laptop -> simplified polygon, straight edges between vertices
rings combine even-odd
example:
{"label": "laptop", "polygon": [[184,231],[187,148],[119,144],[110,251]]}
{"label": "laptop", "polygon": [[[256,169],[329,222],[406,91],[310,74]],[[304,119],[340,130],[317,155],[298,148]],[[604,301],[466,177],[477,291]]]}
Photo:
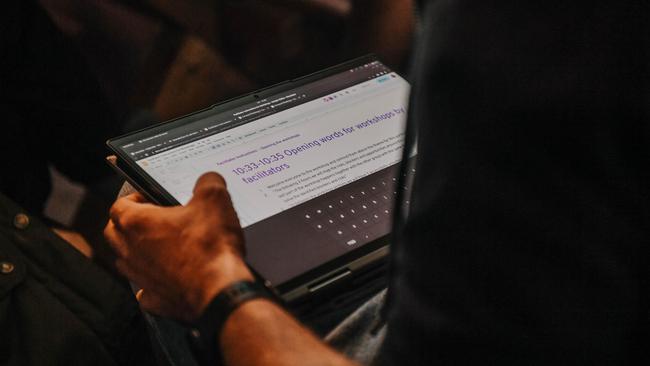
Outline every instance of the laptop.
{"label": "laptop", "polygon": [[244,233],[247,249],[246,261],[259,277],[285,301],[291,303],[335,287],[340,282],[360,275],[384,262],[389,250],[388,244],[403,152],[409,85],[401,76],[370,55],[300,78],[292,80],[218,104],[192,114],[109,140],[106,144],[116,157],[113,165],[130,183],[150,200],[162,205],[186,204],[192,196],[192,190],[198,177],[209,171],[216,171],[224,177]]}

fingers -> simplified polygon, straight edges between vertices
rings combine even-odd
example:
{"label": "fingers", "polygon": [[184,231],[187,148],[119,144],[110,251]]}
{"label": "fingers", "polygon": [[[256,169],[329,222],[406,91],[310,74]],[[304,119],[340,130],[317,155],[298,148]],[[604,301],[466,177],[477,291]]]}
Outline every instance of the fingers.
{"label": "fingers", "polygon": [[178,311],[176,311],[175,307],[165,300],[160,296],[154,292],[148,290],[140,289],[136,295],[136,299],[137,299],[142,309],[148,312],[162,316],[177,316]]}
{"label": "fingers", "polygon": [[119,199],[114,203],[109,212],[110,220],[114,223],[116,227],[121,228],[123,227],[124,218],[126,214],[133,211],[131,210],[137,210],[141,204],[135,201],[134,194]]}
{"label": "fingers", "polygon": [[137,203],[147,203],[149,202],[143,195],[138,192],[133,192],[135,193],[132,193],[123,197],[122,198],[133,201]]}
{"label": "fingers", "polygon": [[132,263],[130,260],[120,258],[116,260],[115,267],[121,274],[132,282],[143,288],[147,288],[151,291],[161,293],[165,291],[165,285],[157,282],[154,275],[150,272],[146,273],[149,269],[146,265]]}
{"label": "fingers", "polygon": [[130,222],[132,223],[138,220],[132,220],[136,217],[142,217],[147,215],[141,215],[142,211],[154,207],[158,207],[151,204],[139,193],[133,193],[119,199],[114,203],[109,212],[110,220],[113,222],[117,229],[121,229],[125,227],[125,222]]}
{"label": "fingers", "polygon": [[128,246],[121,233],[117,229],[112,219],[110,219],[107,225],[104,230],[104,236],[109,244],[115,252],[119,257],[126,257],[128,254]]}
{"label": "fingers", "polygon": [[[144,288],[139,289],[135,295],[136,299],[140,305],[141,308],[147,312],[167,317],[177,317],[182,318],[182,312],[174,306],[173,306],[171,302],[166,301],[163,297],[148,287],[146,292]],[[119,268],[123,268],[122,264]]]}

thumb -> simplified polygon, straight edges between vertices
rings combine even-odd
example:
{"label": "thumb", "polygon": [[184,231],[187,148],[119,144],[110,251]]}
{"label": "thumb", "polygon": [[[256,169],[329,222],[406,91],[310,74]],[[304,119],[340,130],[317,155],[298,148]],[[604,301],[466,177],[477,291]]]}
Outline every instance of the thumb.
{"label": "thumb", "polygon": [[193,190],[193,196],[188,205],[190,205],[194,202],[207,200],[212,201],[223,202],[223,199],[228,196],[226,182],[222,176],[215,172],[210,172],[202,175],[197,181]]}
{"label": "thumb", "polygon": [[224,178],[220,174],[216,172],[209,172],[200,176],[195,184],[193,192],[195,195],[200,192],[204,189],[208,189],[212,187],[226,188],[226,182]]}

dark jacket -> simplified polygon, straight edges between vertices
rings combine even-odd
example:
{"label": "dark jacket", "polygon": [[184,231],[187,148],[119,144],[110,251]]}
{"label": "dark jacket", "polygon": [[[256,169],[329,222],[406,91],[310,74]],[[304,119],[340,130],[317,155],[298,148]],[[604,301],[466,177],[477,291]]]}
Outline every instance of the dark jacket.
{"label": "dark jacket", "polygon": [[33,217],[26,215],[24,211],[0,194],[0,330],[0,365],[94,365],[153,365],[153,358],[142,317],[131,292],[122,284],[82,255]]}
{"label": "dark jacket", "polygon": [[559,365],[623,365],[648,363],[649,286],[648,281],[650,230],[650,9],[647,1],[438,1],[423,1],[423,26],[414,56],[413,83],[409,128],[418,128],[418,159],[410,217],[400,228],[392,253],[393,260],[387,337],[383,350],[385,365]]}

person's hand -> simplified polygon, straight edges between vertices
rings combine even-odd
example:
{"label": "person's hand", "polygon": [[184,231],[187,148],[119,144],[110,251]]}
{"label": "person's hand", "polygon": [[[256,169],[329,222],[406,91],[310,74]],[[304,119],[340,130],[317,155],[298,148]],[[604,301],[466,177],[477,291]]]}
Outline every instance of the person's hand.
{"label": "person's hand", "polygon": [[186,206],[161,207],[150,204],[139,194],[133,194],[120,199],[111,208],[109,221],[103,233],[117,254],[116,266],[119,271],[144,290],[138,296],[143,309],[162,315],[188,321],[198,318],[214,296],[222,289],[234,282],[253,278],[243,259],[244,250],[243,233],[222,177],[215,173],[208,173],[199,178],[194,189],[194,196]]}

